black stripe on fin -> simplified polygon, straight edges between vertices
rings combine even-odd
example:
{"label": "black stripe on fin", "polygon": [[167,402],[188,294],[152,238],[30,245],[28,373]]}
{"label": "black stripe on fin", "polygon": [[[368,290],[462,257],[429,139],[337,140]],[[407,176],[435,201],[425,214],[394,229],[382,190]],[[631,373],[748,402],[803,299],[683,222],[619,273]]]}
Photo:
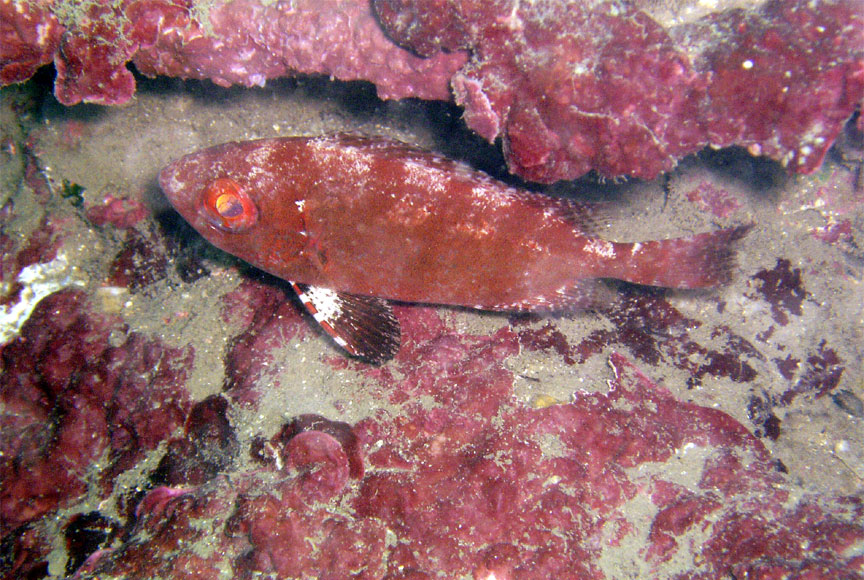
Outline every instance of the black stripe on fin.
{"label": "black stripe on fin", "polygon": [[393,358],[399,349],[401,334],[399,323],[393,312],[391,305],[385,300],[373,297],[350,294],[329,289],[292,282],[290,283],[308,311],[319,324],[333,339],[336,343],[351,355],[369,363],[381,364]]}

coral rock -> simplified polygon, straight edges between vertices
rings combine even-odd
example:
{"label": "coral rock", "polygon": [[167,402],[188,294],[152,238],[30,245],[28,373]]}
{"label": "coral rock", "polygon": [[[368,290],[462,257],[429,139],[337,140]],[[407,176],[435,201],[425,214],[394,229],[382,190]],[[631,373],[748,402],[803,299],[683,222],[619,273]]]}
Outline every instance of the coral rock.
{"label": "coral rock", "polygon": [[[864,540],[864,505],[859,499],[795,494],[762,443],[737,421],[721,411],[678,400],[617,353],[610,360],[615,375],[606,392],[577,392],[572,402],[534,409],[513,400],[513,377],[500,363],[517,352],[520,336],[505,328],[491,336],[460,335],[443,323],[433,309],[398,307],[406,341],[391,369],[353,364],[370,389],[400,412],[381,412],[352,425],[313,415],[296,416],[271,438],[259,460],[184,490],[156,488],[146,497],[134,530],[118,549],[100,556],[92,573],[104,577],[147,572],[182,578],[230,568],[237,576],[405,578],[448,577],[610,577],[609,558],[646,576],[670,576],[683,568],[697,577],[764,575],[771,577],[807,572],[831,578],[853,573],[863,563],[856,547]],[[204,553],[193,546],[199,538],[212,548]]]}
{"label": "coral rock", "polygon": [[[20,335],[0,349],[0,400],[2,404],[2,440],[0,478],[5,482],[0,495],[0,520],[2,533],[79,500],[97,480],[108,489],[94,489],[95,497],[108,497],[114,476],[139,460],[181,424],[190,405],[185,387],[186,369],[191,365],[192,351],[169,348],[135,333],[127,333],[120,320],[92,311],[82,291],[62,290],[42,300],[21,330]],[[89,470],[100,461],[107,461],[95,479]]]}
{"label": "coral rock", "polygon": [[220,85],[241,84],[247,86],[263,85],[267,79],[304,73],[326,74],[344,80],[367,80],[375,83],[382,98],[419,97],[429,99],[447,99],[449,78],[466,61],[463,53],[424,59],[394,45],[381,31],[367,2],[360,0],[331,0],[270,3],[256,0],[235,0],[215,5],[185,1],[153,0],[90,3],[58,2],[38,9],[20,0],[1,0],[0,15],[0,85],[27,80],[39,66],[54,62],[58,72],[54,92],[60,102],[69,105],[84,101],[105,104],[125,103],[135,92],[135,81],[126,64],[131,61],[144,74],[209,79]]}
{"label": "coral rock", "polygon": [[54,92],[61,103],[125,103],[133,94],[136,82],[125,64],[131,61],[143,74],[209,79],[220,85],[262,86],[268,79],[306,73],[373,82],[382,98],[450,99],[451,92],[465,109],[466,124],[488,140],[502,137],[510,171],[539,183],[577,177],[593,169],[604,175],[651,178],[673,167],[679,158],[705,147],[738,145],[780,161],[797,173],[816,170],[848,119],[864,99],[864,21],[859,0],[837,0],[814,3],[803,0],[776,0],[738,7],[734,1],[711,10],[669,11],[667,3],[557,0],[523,3],[500,0],[482,3],[460,0],[374,0],[375,16],[365,0],[304,0],[272,3],[259,0],[236,0],[216,4],[162,0],[80,3],[59,2],[37,7],[22,0],[0,0],[0,85],[24,81],[40,66],[54,61],[58,73]]}
{"label": "coral rock", "polygon": [[424,55],[455,48],[469,49],[472,57],[451,81],[458,104],[464,105],[467,124],[490,141],[502,136],[510,170],[527,179],[544,182],[577,177],[593,169],[605,175],[651,178],[675,165],[676,160],[709,144],[716,146],[740,145],[783,162],[795,171],[808,172],[817,168],[846,121],[864,98],[864,14],[855,0],[811,4],[802,0],[780,0],[688,18],[665,18],[651,12],[665,3],[547,1],[526,3],[425,0],[375,0],[374,4],[386,30],[394,39]]}

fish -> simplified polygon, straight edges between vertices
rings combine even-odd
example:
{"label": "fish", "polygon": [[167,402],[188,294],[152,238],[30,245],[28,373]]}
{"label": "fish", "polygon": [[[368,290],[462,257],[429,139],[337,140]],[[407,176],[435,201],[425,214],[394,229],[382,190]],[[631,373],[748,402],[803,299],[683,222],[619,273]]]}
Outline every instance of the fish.
{"label": "fish", "polygon": [[512,187],[458,161],[390,139],[341,134],[314,137],[279,137],[221,144],[183,156],[160,171],[159,183],[170,203],[188,223],[214,246],[290,283],[311,315],[344,350],[365,361],[380,364],[394,357],[400,345],[400,329],[391,301],[452,306],[502,312],[554,312],[590,308],[608,299],[610,278],[635,284],[686,289],[713,287],[727,282],[734,259],[734,243],[746,233],[747,225],[671,239],[630,242],[609,241],[592,233],[592,211],[584,204]]}

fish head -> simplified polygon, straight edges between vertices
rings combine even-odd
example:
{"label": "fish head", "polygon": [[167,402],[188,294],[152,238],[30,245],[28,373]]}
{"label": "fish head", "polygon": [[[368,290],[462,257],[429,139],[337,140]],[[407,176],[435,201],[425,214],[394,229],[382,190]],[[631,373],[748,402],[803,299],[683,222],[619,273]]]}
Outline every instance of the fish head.
{"label": "fish head", "polygon": [[189,154],[171,163],[160,173],[159,183],[170,203],[191,226],[215,246],[277,276],[287,279],[297,278],[294,272],[308,242],[302,215],[302,185],[292,179],[292,175],[302,176],[289,152],[284,151],[284,141],[271,139],[224,144]]}

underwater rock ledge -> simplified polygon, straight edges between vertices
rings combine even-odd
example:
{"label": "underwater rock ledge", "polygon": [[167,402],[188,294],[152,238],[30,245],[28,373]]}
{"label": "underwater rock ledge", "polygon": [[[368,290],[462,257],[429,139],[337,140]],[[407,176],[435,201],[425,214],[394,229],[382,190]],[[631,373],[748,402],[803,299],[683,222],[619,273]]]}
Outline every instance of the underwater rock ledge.
{"label": "underwater rock ledge", "polygon": [[268,79],[299,74],[322,74],[345,80],[366,80],[374,83],[381,98],[449,99],[451,94],[464,109],[467,125],[489,141],[502,138],[510,172],[529,180],[546,183],[575,178],[593,170],[607,177],[627,176],[651,179],[702,147],[737,145],[779,161],[795,172],[813,172],[864,97],[864,20],[858,0],[820,1],[782,0],[742,5],[738,1],[719,2],[713,11],[688,3],[548,0],[523,4],[500,0],[481,4],[456,0],[376,0],[373,8],[364,0],[270,2],[243,0],[219,3],[128,0],[118,3],[56,1],[37,5],[21,0],[0,1],[0,85],[24,81],[43,65],[53,62],[58,71],[54,94],[64,105],[85,102],[120,104],[132,97],[136,83],[126,64],[131,61],[142,74],[207,79],[219,84],[263,85]]}

